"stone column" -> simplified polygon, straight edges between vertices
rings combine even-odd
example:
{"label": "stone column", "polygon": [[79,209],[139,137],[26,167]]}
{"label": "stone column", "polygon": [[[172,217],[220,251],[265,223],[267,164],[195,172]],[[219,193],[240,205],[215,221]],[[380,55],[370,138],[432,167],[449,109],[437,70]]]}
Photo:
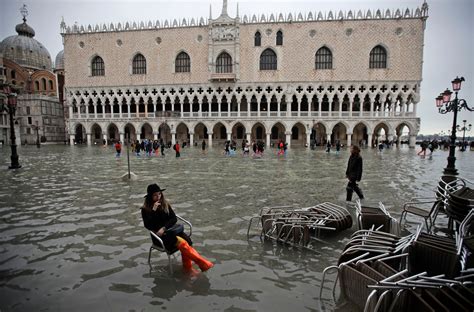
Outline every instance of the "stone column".
{"label": "stone column", "polygon": [[416,135],[410,135],[409,142],[409,148],[415,148],[416,146]]}
{"label": "stone column", "polygon": [[154,140],[158,140],[158,132],[153,132],[153,134]]}
{"label": "stone column", "polygon": [[306,137],[306,143],[309,148],[311,142],[310,141],[311,131],[310,133],[311,129],[310,131],[311,127],[308,132],[307,130]]}
{"label": "stone column", "polygon": [[271,132],[267,132],[266,135],[266,148],[270,148],[270,138]]}
{"label": "stone column", "polygon": [[347,145],[349,148],[352,144],[352,133],[347,133]]}
{"label": "stone column", "polygon": [[91,133],[86,133],[87,141],[87,145],[90,146],[92,144],[91,139]]}
{"label": "stone column", "polygon": [[105,134],[107,133],[103,134],[103,140],[107,141],[106,142],[106,145],[108,143],[107,140],[107,134]]}
{"label": "stone column", "polygon": [[231,140],[231,133],[230,132],[226,132],[226,136],[228,141]]}
{"label": "stone column", "polygon": [[71,106],[69,106],[69,117],[70,119],[74,118],[73,113],[73,107]]}
{"label": "stone column", "polygon": [[372,148],[373,147],[372,138],[372,134],[368,134],[367,146]]}
{"label": "stone column", "polygon": [[251,137],[251,133],[250,132],[246,132],[246,139],[249,144],[252,143],[250,141]]}
{"label": "stone column", "polygon": [[190,143],[189,141],[190,147],[194,146],[194,132],[189,132],[190,136]]}
{"label": "stone column", "polygon": [[119,108],[119,118],[122,118],[122,104],[120,103],[118,104]]}
{"label": "stone column", "polygon": [[172,140],[171,144],[174,145],[176,142],[176,131],[173,129],[171,132]]}
{"label": "stone column", "polygon": [[331,134],[327,134],[327,141],[332,143],[331,140]]}
{"label": "stone column", "polygon": [[208,147],[212,147],[212,140],[213,132],[208,132]]}
{"label": "stone column", "polygon": [[75,134],[74,136],[74,134],[70,134],[69,137],[71,147],[73,145],[74,145]]}
{"label": "stone column", "polygon": [[286,137],[285,144],[286,142],[289,149],[291,146],[291,131],[287,131],[286,133],[285,131]]}

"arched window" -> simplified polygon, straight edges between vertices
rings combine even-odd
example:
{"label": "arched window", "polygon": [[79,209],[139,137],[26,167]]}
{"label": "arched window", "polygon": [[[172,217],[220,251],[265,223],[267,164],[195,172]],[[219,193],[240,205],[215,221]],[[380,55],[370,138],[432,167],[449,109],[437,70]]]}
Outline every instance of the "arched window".
{"label": "arched window", "polygon": [[145,57],[142,54],[138,53],[133,59],[132,66],[132,74],[146,74],[146,61]]}
{"label": "arched window", "polygon": [[276,43],[277,47],[279,44],[279,46],[283,45],[283,34],[281,30],[277,32],[276,39]]}
{"label": "arched window", "polygon": [[35,90],[38,91],[39,91],[40,87],[39,81],[35,81]]}
{"label": "arched window", "polygon": [[315,59],[315,69],[332,69],[332,52],[326,47],[322,47],[316,52]]}
{"label": "arched window", "polygon": [[386,49],[379,45],[375,47],[374,47],[370,53],[369,66],[369,68],[386,68],[387,66],[387,54]]}
{"label": "arched window", "polygon": [[257,31],[255,34],[254,41],[254,46],[261,46],[261,36],[260,32]]}
{"label": "arched window", "polygon": [[269,49],[265,49],[260,56],[260,70],[276,70],[277,68],[277,58],[276,54],[273,50]]}
{"label": "arched window", "polygon": [[42,80],[42,90],[47,90],[46,87],[47,86],[46,83],[46,79],[44,78],[42,78],[41,82]]}
{"label": "arched window", "polygon": [[11,79],[16,79],[16,74],[15,70],[12,70],[11,73]]}
{"label": "arched window", "polygon": [[53,81],[51,80],[49,80],[49,89],[52,90],[53,90]]}
{"label": "arched window", "polygon": [[182,52],[178,54],[175,61],[175,72],[190,72],[190,68],[191,64],[189,55],[186,52]]}
{"label": "arched window", "polygon": [[92,61],[92,72],[91,70],[92,76],[104,76],[105,74],[105,67],[103,59],[99,56],[96,56]]}
{"label": "arched window", "polygon": [[227,53],[226,52],[222,52],[217,58],[216,63],[216,73],[232,73],[232,60],[231,56]]}

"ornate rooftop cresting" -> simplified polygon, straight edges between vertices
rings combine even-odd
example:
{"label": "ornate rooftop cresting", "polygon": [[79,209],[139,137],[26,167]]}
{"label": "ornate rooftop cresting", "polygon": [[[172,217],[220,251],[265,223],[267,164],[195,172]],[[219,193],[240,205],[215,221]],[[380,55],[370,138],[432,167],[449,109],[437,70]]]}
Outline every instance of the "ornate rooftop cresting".
{"label": "ornate rooftop cresting", "polygon": [[[240,19],[240,23],[245,24],[297,22],[307,22],[330,21],[336,20],[340,21],[345,20],[373,20],[396,19],[424,19],[428,18],[428,5],[425,0],[421,7],[414,9],[400,9],[392,10],[388,9],[366,10],[357,10],[320,12],[322,11],[303,13],[289,13],[285,14],[281,13],[277,14],[245,15]],[[61,29],[61,34],[127,31],[150,29],[186,27],[201,27],[208,26],[209,22],[212,18],[210,14],[209,19],[199,18],[185,18],[161,21],[135,22],[123,22],[106,24],[86,25],[76,25],[68,26],[62,22],[60,27]],[[223,0],[223,4],[221,16],[228,16],[227,11],[227,0]]]}

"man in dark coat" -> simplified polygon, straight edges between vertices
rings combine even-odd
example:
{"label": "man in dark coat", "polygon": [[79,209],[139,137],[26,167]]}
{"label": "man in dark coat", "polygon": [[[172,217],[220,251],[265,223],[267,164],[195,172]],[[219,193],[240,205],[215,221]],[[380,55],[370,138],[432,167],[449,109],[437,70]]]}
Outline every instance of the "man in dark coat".
{"label": "man in dark coat", "polygon": [[346,200],[351,202],[353,192],[355,191],[357,195],[358,195],[360,199],[364,199],[363,194],[356,182],[358,182],[361,180],[363,168],[363,161],[360,155],[360,148],[357,146],[351,146],[351,154],[349,159],[347,168],[346,172],[346,176],[348,180],[348,183],[346,188],[347,192]]}

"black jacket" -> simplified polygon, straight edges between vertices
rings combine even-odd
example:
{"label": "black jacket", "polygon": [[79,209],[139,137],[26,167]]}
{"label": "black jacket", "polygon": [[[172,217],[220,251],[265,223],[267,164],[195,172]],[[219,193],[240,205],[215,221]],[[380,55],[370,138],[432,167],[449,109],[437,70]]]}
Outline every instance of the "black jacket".
{"label": "black jacket", "polygon": [[351,182],[360,181],[362,176],[363,166],[363,161],[361,156],[359,155],[352,155],[352,153],[349,159],[346,172],[346,176]]}
{"label": "black jacket", "polygon": [[[142,207],[141,212],[145,228],[156,233],[160,228],[164,227],[167,229],[171,228],[177,222],[177,218],[174,212],[169,205],[169,215],[160,209],[155,211],[146,209]],[[167,250],[172,250],[175,248],[177,240],[175,235],[167,235],[166,231],[161,238]],[[155,244],[159,244],[152,235],[152,239]]]}

